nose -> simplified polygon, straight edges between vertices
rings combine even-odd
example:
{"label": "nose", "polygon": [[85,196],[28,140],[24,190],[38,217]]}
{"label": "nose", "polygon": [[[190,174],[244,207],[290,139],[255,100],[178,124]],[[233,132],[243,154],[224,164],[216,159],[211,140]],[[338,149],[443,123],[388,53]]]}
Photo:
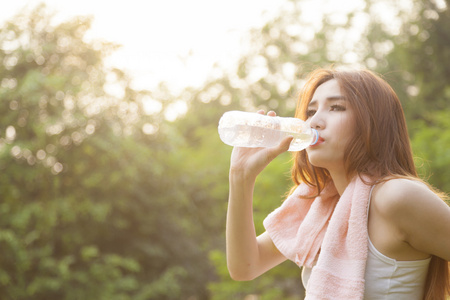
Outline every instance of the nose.
{"label": "nose", "polygon": [[311,128],[318,129],[324,129],[325,127],[325,121],[322,113],[318,110],[314,115],[309,118],[309,123]]}

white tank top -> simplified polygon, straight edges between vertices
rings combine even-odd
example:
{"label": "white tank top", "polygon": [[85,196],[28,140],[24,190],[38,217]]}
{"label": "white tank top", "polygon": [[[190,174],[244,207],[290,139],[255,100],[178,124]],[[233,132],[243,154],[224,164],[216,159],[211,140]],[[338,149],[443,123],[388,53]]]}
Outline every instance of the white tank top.
{"label": "white tank top", "polygon": [[[426,278],[431,257],[425,260],[405,261],[398,261],[384,255],[375,248],[369,237],[368,240],[368,255],[365,274],[365,289],[364,300],[422,300],[423,296]],[[306,287],[312,270],[311,268],[303,267],[302,274],[302,283]],[[370,206],[371,190],[369,201]]]}
{"label": "white tank top", "polygon": [[365,295],[364,299],[409,300],[419,300],[423,299],[424,288],[429,265],[431,258],[423,260],[407,261],[398,261],[384,255],[375,248],[369,237],[369,248],[365,276]]}

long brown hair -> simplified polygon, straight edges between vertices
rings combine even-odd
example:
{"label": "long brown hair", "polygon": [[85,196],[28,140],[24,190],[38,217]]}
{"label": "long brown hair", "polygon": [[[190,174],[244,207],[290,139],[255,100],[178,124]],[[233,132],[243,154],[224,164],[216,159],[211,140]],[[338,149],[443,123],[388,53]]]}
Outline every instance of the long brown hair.
{"label": "long brown hair", "polygon": [[[307,108],[317,88],[325,82],[334,79],[339,83],[342,94],[352,107],[355,115],[355,134],[347,146],[344,157],[344,164],[348,178],[361,174],[365,174],[377,181],[382,181],[394,177],[404,177],[418,179],[417,171],[415,167],[405,119],[401,104],[395,92],[385,80],[368,70],[360,70],[344,71],[333,69],[319,69],[311,73],[303,89],[299,99],[295,116],[303,120],[307,118]],[[327,182],[331,180],[330,175],[326,169],[312,166],[309,161],[306,151],[299,151],[294,156],[294,162],[292,170],[292,178],[296,186],[304,182],[315,188],[318,195]],[[425,299],[430,300],[445,299],[445,295],[450,295],[449,269],[448,262],[440,258],[433,256],[428,273],[425,291]]]}

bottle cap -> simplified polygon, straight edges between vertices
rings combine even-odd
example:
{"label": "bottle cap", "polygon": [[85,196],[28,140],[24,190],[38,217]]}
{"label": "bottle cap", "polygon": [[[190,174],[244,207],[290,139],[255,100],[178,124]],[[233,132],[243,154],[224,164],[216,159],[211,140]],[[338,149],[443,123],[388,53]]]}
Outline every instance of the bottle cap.
{"label": "bottle cap", "polygon": [[311,146],[316,144],[319,138],[319,134],[317,130],[313,128],[311,128],[312,131],[314,136],[314,140],[313,141],[310,145]]}

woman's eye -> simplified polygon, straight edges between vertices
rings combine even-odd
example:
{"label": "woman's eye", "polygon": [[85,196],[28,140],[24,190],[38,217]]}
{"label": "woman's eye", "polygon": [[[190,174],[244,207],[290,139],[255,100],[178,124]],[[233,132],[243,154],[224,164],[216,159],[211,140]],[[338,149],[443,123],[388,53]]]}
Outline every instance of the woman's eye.
{"label": "woman's eye", "polygon": [[345,111],[346,109],[346,107],[342,105],[332,105],[331,107],[331,111]]}
{"label": "woman's eye", "polygon": [[313,109],[309,109],[306,111],[306,115],[308,118],[313,116],[316,112],[317,111]]}

